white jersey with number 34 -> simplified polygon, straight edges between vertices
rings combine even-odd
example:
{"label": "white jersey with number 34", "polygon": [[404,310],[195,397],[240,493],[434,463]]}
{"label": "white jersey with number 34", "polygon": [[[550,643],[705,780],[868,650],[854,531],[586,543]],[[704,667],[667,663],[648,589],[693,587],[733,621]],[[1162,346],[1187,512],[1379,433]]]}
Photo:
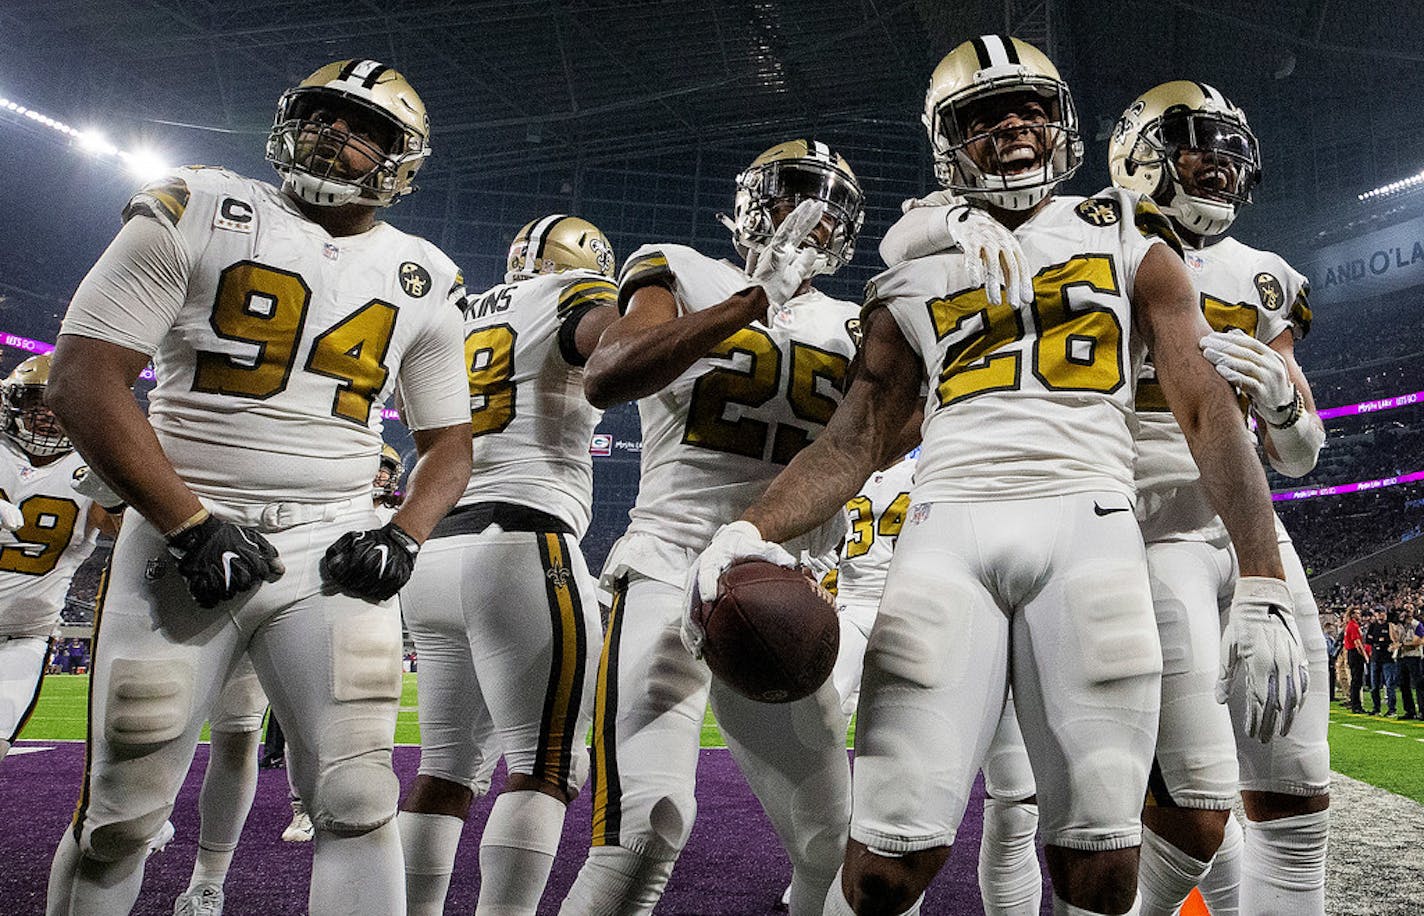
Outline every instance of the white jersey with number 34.
{"label": "white jersey with number 34", "polygon": [[1167,221],[1151,202],[1125,191],[1107,190],[1092,198],[1056,197],[1015,232],[1035,278],[1033,306],[1018,311],[1006,303],[990,305],[982,288],[968,283],[963,254],[952,252],[906,261],[875,277],[867,289],[866,311],[885,305],[926,367],[929,388],[914,493],[914,501],[957,501],[1048,496],[1093,490],[1116,490],[1131,498],[1133,491],[1133,395],[1137,374],[1145,354],[1133,331],[1131,297],[1138,267],[1152,245],[1164,243],[1179,251],[1181,246]]}

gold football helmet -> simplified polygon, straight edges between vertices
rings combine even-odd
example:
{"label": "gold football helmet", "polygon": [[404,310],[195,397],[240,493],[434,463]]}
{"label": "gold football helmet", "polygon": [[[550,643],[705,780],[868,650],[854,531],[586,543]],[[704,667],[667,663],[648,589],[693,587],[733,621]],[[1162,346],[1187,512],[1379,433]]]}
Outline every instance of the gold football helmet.
{"label": "gold football helmet", "polygon": [[856,238],[864,220],[864,195],[858,180],[845,159],[819,140],[796,139],[778,144],[759,155],[737,178],[733,217],[718,216],[732,233],[735,246],[744,259],[751,252],[760,250],[775,230],[773,211],[778,203],[789,208],[806,199],[818,199],[826,202],[826,213],[834,219],[834,227],[823,245],[813,236],[805,242],[819,252],[813,273],[832,274],[853,258]]}
{"label": "gold football helmet", "polygon": [[595,225],[581,218],[560,214],[554,214],[526,223],[516,235],[509,250],[505,282],[510,283],[540,275],[575,269],[591,270],[611,279],[615,276],[616,263],[613,249],[607,238]]}
{"label": "gold football helmet", "polygon": [[[1011,210],[1029,209],[1047,196],[1054,186],[1070,177],[1081,163],[1083,148],[1071,95],[1053,63],[1037,48],[1019,39],[1000,35],[984,35],[961,44],[943,58],[931,76],[922,119],[934,152],[935,175],[944,187],[962,196]],[[969,144],[991,139],[997,131],[1023,131],[1023,127],[998,128],[971,135],[969,115],[991,96],[1027,93],[1038,96],[1048,114],[1048,124],[1032,129],[1042,131],[1042,148],[1046,151],[1037,167],[1010,174],[999,174],[981,167],[968,153]]]}
{"label": "gold football helmet", "polygon": [[390,444],[383,444],[380,457],[379,469],[373,481],[372,496],[376,502],[385,502],[392,498],[404,472],[403,462],[398,452]]}
{"label": "gold football helmet", "polygon": [[[266,156],[300,199],[319,206],[339,206],[351,203],[384,207],[416,189],[412,179],[430,153],[428,115],[417,93],[399,72],[374,60],[354,59],[329,63],[281,96],[274,125],[267,141]],[[343,153],[349,145],[376,163],[364,174],[347,174]],[[337,130],[333,125],[337,119],[347,122],[347,131]]]}
{"label": "gold football helmet", "polygon": [[20,363],[0,387],[0,397],[3,401],[4,415],[4,432],[21,450],[34,457],[49,457],[70,451],[73,447],[53,413],[42,403],[50,375],[52,362],[51,354],[32,356]]}
{"label": "gold football helmet", "polygon": [[[1175,80],[1155,86],[1133,102],[1118,120],[1109,145],[1109,167],[1114,185],[1150,196],[1159,207],[1185,229],[1203,236],[1217,235],[1229,228],[1261,177],[1260,151],[1243,112],[1215,89],[1205,84],[1186,80]],[[1181,170],[1182,153],[1198,153],[1202,158],[1200,168],[1217,187],[1207,187],[1195,179],[1184,180]]]}

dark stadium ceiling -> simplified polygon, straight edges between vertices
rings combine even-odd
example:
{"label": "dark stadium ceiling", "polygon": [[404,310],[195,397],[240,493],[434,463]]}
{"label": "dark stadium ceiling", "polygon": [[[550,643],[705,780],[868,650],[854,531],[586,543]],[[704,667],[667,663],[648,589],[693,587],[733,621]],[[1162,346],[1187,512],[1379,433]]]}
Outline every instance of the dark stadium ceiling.
{"label": "dark stadium ceiling", "polygon": [[[843,148],[867,184],[871,213],[854,271],[835,279],[849,296],[873,269],[873,243],[892,217],[898,198],[928,189],[930,168],[919,115],[928,75],[942,53],[977,33],[1011,31],[1051,52],[1074,91],[1088,153],[1069,190],[1089,194],[1106,183],[1106,131],[1131,98],[1159,81],[1187,77],[1213,83],[1245,108],[1261,140],[1267,176],[1256,203],[1237,224],[1246,239],[1296,255],[1321,231],[1364,216],[1353,195],[1424,169],[1424,127],[1417,87],[1424,86],[1424,3],[1244,2],[1237,0],[1076,0],[971,3],[942,0],[735,0],[728,2],[498,0],[494,2],[274,2],[270,0],[9,0],[0,7],[0,93],[78,127],[101,127],[117,145],[154,145],[172,162],[223,164],[255,177],[274,177],[260,157],[278,94],[328,60],[367,55],[398,66],[418,89],[432,114],[435,155],[420,175],[423,191],[393,214],[394,220],[443,244],[477,277],[493,277],[501,247],[533,208],[586,206],[623,245],[637,245],[669,223],[668,200],[708,216],[682,222],[706,233],[731,174],[754,152],[789,136],[812,133]],[[0,252],[0,310],[35,315],[53,333],[63,302],[116,226],[116,212],[135,182],[63,148],[64,137],[0,111]],[[619,176],[623,213],[611,206],[608,174]],[[584,177],[602,169],[601,192],[584,195]],[[695,175],[718,176],[704,197]],[[632,212],[655,197],[663,211]]]}
{"label": "dark stadium ceiling", "polygon": [[1050,47],[1075,88],[1089,138],[1140,89],[1166,78],[1189,76],[1214,83],[1247,107],[1268,150],[1279,157],[1278,145],[1306,141],[1329,144],[1347,136],[1372,146],[1376,115],[1394,116],[1396,133],[1419,106],[1399,107],[1424,75],[1418,43],[1421,5],[1219,0],[1188,2],[1004,2],[765,0],[714,3],[505,0],[501,2],[162,2],[12,2],[0,9],[0,77],[11,92],[76,123],[86,119],[138,125],[182,143],[183,129],[163,131],[157,125],[192,124],[191,130],[230,132],[234,149],[261,144],[278,93],[330,58],[373,56],[405,70],[433,112],[436,150],[426,181],[477,183],[509,171],[677,151],[696,141],[819,128],[866,119],[888,122],[887,143],[913,131],[927,73],[939,56],[968,35],[1008,29]]}

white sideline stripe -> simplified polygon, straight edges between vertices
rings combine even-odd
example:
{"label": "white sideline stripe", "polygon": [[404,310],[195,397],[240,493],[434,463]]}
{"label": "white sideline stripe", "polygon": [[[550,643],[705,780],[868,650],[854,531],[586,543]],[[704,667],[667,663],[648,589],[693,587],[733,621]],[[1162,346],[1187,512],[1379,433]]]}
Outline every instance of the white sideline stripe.
{"label": "white sideline stripe", "polygon": [[1400,733],[1390,731],[1382,730],[1376,730],[1378,734],[1402,738],[1407,736]]}
{"label": "white sideline stripe", "polygon": [[8,751],[7,756],[13,756],[27,754],[39,753],[54,750],[54,747],[45,746],[18,745],[13,747]]}

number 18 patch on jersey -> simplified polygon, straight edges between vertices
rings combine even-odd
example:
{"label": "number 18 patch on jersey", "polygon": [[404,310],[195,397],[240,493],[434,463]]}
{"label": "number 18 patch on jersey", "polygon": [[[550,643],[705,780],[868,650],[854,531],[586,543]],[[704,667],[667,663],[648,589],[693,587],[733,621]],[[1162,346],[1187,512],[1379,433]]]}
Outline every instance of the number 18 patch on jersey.
{"label": "number 18 patch on jersey", "polygon": [[1025,310],[988,302],[984,289],[968,282],[963,254],[952,252],[907,261],[877,276],[868,286],[865,310],[887,306],[908,342],[924,361],[928,383],[922,451],[916,474],[915,501],[945,501],[1036,497],[1107,488],[1132,495],[1134,447],[1130,424],[1136,375],[1145,355],[1132,332],[1131,294],[1138,266],[1152,245],[1164,242],[1180,254],[1180,245],[1166,220],[1149,200],[1111,189],[1093,198],[1057,197],[1015,232],[1033,274],[1034,302]]}

